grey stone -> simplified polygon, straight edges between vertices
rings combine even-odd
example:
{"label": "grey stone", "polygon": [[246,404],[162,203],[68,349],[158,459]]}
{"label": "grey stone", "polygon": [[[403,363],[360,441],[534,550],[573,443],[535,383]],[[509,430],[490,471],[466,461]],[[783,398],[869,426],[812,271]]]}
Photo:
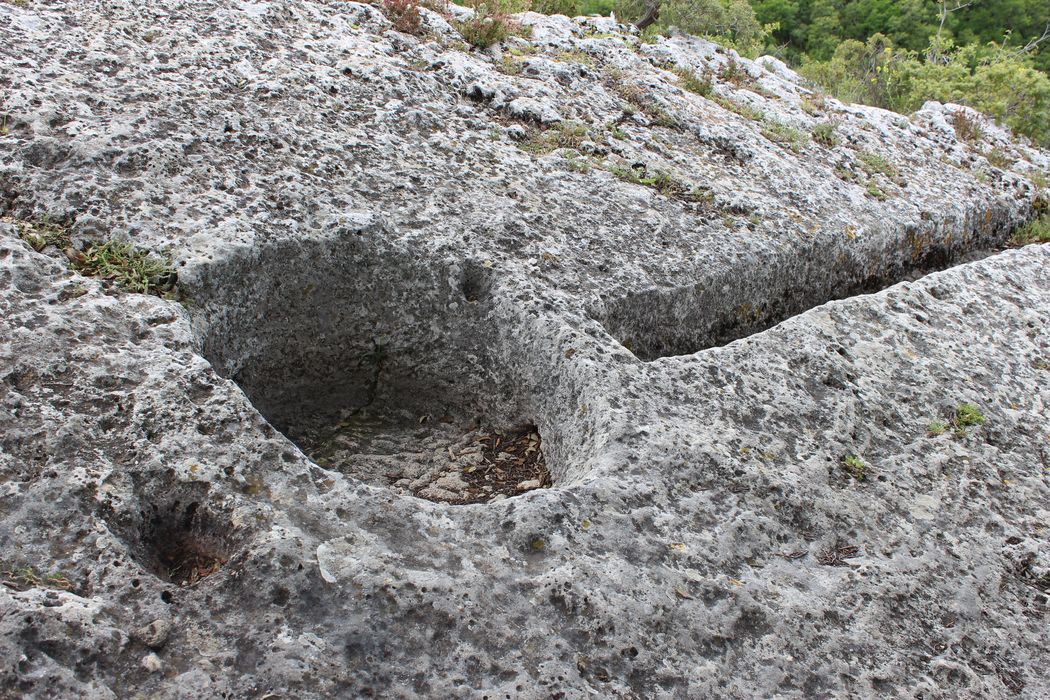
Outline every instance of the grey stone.
{"label": "grey stone", "polygon": [[153,649],[159,649],[164,645],[168,638],[172,628],[172,621],[165,619],[158,619],[136,630],[132,636],[138,641]]}
{"label": "grey stone", "polygon": [[[1050,310],[1050,246],[1004,250],[1009,234],[1041,205],[1050,156],[981,116],[983,144],[956,139],[950,115],[964,107],[931,103],[909,117],[829,99],[819,105],[786,66],[769,71],[707,41],[681,36],[646,44],[608,19],[522,16],[533,29],[527,72],[505,73],[498,51],[467,51],[428,13],[436,35],[406,38],[371,5],[283,0],[249,3],[114,0],[98,6],[38,0],[25,7],[0,2],[0,69],[9,134],[0,137],[0,217],[70,222],[75,246],[113,238],[172,255],[183,302],[124,292],[27,246],[9,224],[0,233],[0,685],[23,697],[653,697],[1048,697],[1047,627]],[[483,465],[512,478],[521,455],[502,457],[478,436],[530,434],[534,427],[551,479],[518,495],[481,482],[485,503],[451,504]],[[758,122],[685,89],[673,67],[714,75],[713,94],[764,114]],[[805,132],[834,120],[839,145],[769,139],[773,120]],[[175,617],[159,658],[126,631]],[[586,142],[610,146],[582,155],[552,119],[586,124]],[[757,81],[737,86],[716,77],[732,57]],[[961,404],[977,406],[984,424],[951,426]],[[989,148],[1008,154],[1006,170],[988,164]]]}

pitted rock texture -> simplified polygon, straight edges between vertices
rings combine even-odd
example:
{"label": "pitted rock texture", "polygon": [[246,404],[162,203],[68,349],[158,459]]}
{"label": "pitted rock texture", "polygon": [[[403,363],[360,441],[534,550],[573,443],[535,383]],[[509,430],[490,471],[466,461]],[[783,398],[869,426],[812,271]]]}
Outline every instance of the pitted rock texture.
{"label": "pitted rock texture", "polygon": [[[908,117],[819,97],[774,59],[750,62],[708,42],[681,36],[647,45],[608,19],[523,16],[533,35],[484,52],[467,50],[450,22],[425,10],[426,37],[397,34],[376,8],[355,3],[257,2],[0,3],[0,216],[67,222],[75,246],[112,237],[173,256],[184,303],[134,294],[71,272],[61,250],[34,251],[10,224],[0,224],[0,686],[15,697],[486,697],[491,698],[1048,697],[1050,398],[1050,246],[1027,246],[922,277],[925,273],[1002,248],[1012,229],[1045,205],[1048,156],[985,121],[983,143],[959,142],[948,118],[963,107],[933,104]],[[468,435],[537,435],[550,481],[495,501],[471,504],[385,478],[375,454],[421,454],[448,430],[455,460],[469,457]],[[344,427],[336,461],[303,452],[311,431]],[[835,121],[839,144],[827,147],[801,137],[820,122]],[[709,97],[685,91],[684,69],[714,76]],[[962,404],[979,408],[983,425],[951,426]]]}

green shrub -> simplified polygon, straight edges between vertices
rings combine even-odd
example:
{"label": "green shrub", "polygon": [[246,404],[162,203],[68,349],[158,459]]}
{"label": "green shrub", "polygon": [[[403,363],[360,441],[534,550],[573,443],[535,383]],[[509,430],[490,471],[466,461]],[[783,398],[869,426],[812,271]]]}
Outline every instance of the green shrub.
{"label": "green shrub", "polygon": [[454,23],[466,43],[478,48],[484,49],[501,42],[510,36],[531,37],[531,28],[522,25],[510,16],[508,6],[500,0],[477,0],[468,4],[475,10],[474,16],[467,20]]}
{"label": "green shrub", "polygon": [[711,95],[713,90],[712,80],[710,74],[705,71],[699,76],[693,71],[685,67],[678,67],[673,71],[679,78],[683,88],[689,91],[706,97]]}
{"label": "green shrub", "polygon": [[881,174],[891,179],[897,178],[899,173],[893,164],[880,155],[864,151],[858,154],[858,158],[865,173],[870,176],[874,174]]}
{"label": "green shrub", "polygon": [[849,475],[857,481],[865,481],[867,476],[866,472],[867,470],[865,463],[857,455],[848,455],[842,458],[841,466]]}
{"label": "green shrub", "polygon": [[798,129],[776,121],[770,120],[765,120],[763,128],[761,132],[763,136],[772,141],[788,148],[795,153],[801,153],[803,149],[808,141],[807,135]]}
{"label": "green shrub", "polygon": [[[1031,67],[1031,57],[1003,52],[992,53],[976,45],[956,47],[947,42],[940,48],[937,61],[924,61],[917,52],[896,48],[886,36],[876,33],[865,42],[847,40],[838,45],[830,59],[821,61],[805,56],[799,72],[844,101],[868,104],[903,113],[912,112],[928,100],[964,104],[988,115],[1043,145],[1050,145],[1050,76]],[[959,138],[972,142],[981,140],[976,133],[966,131],[965,125]]]}
{"label": "green shrub", "polygon": [[[748,55],[756,55],[763,48],[769,29],[759,22],[748,0],[663,0],[660,4],[659,20],[647,29],[655,33],[666,33],[673,27],[689,34],[708,37]],[[648,0],[617,0],[614,10],[617,17],[626,22],[635,22],[645,15]]]}
{"label": "green shrub", "polygon": [[829,148],[838,145],[839,139],[836,133],[837,125],[833,122],[823,122],[818,124],[814,127],[812,135],[814,141]]}
{"label": "green shrub", "polygon": [[1011,239],[1012,244],[1020,246],[1036,243],[1046,243],[1050,242],[1050,214],[1044,214],[1029,222],[1015,231]]}

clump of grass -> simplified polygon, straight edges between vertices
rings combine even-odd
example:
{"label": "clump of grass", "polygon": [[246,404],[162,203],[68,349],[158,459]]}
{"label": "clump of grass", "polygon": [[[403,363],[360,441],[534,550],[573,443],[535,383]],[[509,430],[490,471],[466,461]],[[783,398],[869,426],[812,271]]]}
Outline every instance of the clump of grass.
{"label": "clump of grass", "polygon": [[590,67],[594,67],[595,62],[593,57],[581,51],[575,50],[571,51],[563,51],[555,55],[555,58],[563,62],[578,63]]}
{"label": "clump of grass", "polygon": [[484,49],[499,43],[511,36],[531,37],[531,27],[524,26],[512,18],[497,0],[484,0],[471,4],[476,13],[470,19],[454,23],[456,28],[467,43],[477,48]]}
{"label": "clump of grass", "polygon": [[681,82],[682,87],[686,90],[702,96],[707,97],[711,95],[713,91],[713,86],[710,74],[705,71],[699,76],[693,71],[686,67],[677,67],[673,72],[677,75]]}
{"label": "clump of grass", "polygon": [[661,194],[671,197],[680,195],[688,189],[665,171],[651,171],[644,166],[630,167],[615,164],[608,167],[609,172],[623,181],[652,188]]}
{"label": "clump of grass", "polygon": [[862,169],[870,176],[876,174],[881,174],[893,179],[898,178],[898,172],[894,165],[883,157],[877,154],[864,151],[859,153],[857,157],[861,164]]}
{"label": "clump of grass", "polygon": [[795,153],[801,153],[808,141],[807,135],[803,132],[795,128],[774,120],[765,120],[763,128],[761,132],[764,137],[773,142],[779,144],[788,148]]}
{"label": "clump of grass", "polygon": [[961,437],[966,436],[966,428],[976,426],[983,425],[986,421],[985,417],[976,405],[968,403],[963,403],[957,407],[951,422],[956,436]]}
{"label": "clump of grass", "polygon": [[513,56],[518,57],[535,54],[537,50],[535,46],[531,44],[525,44],[517,46],[510,46],[506,51]]}
{"label": "clump of grass", "polygon": [[841,465],[844,470],[853,478],[857,481],[865,481],[867,477],[867,467],[861,458],[855,455],[847,455],[842,458]]}
{"label": "clump of grass", "polygon": [[629,183],[648,187],[667,197],[690,203],[710,206],[714,200],[714,194],[709,189],[699,188],[692,188],[665,171],[659,170],[651,170],[644,166],[627,167],[622,165],[614,164],[607,167],[608,171],[620,179]]}
{"label": "clump of grass", "polygon": [[877,183],[873,180],[868,180],[865,190],[867,195],[879,201],[885,201],[889,196],[888,194],[878,187]]}
{"label": "clump of grass", "polygon": [[628,108],[624,111],[631,114],[635,108],[647,116],[654,125],[670,128],[676,128],[680,125],[677,120],[654,101],[642,87],[635,82],[624,80],[622,72],[614,70],[610,72],[611,86],[613,91],[620,97],[628,103]]}
{"label": "clump of grass", "polygon": [[589,131],[586,124],[570,121],[565,121],[552,128],[544,131],[534,131],[527,140],[518,143],[519,148],[527,152],[539,155],[549,153],[560,148],[578,149],[588,137]]}
{"label": "clump of grass", "polygon": [[93,244],[74,257],[73,267],[83,274],[111,281],[124,289],[145,294],[152,293],[159,295],[174,289],[176,274],[170,263],[146,251],[135,248],[133,244],[113,240],[98,244]]}
{"label": "clump of grass", "polygon": [[929,423],[927,427],[927,436],[934,437],[944,434],[947,430],[948,426],[942,421],[936,420]]}
{"label": "clump of grass", "polygon": [[949,119],[956,133],[957,138],[962,141],[969,143],[975,143],[983,140],[984,135],[979,123],[975,118],[971,117],[965,112],[960,110],[952,113]]}
{"label": "clump of grass", "polygon": [[752,121],[763,121],[765,117],[763,113],[745,104],[739,103],[731,99],[715,94],[710,97],[714,102],[723,108],[736,114]]}
{"label": "clump of grass", "polygon": [[505,54],[501,57],[501,61],[497,68],[503,73],[509,75],[517,75],[521,74],[523,70],[523,66],[521,61],[515,59],[512,55]]}
{"label": "clump of grass", "polygon": [[804,112],[814,117],[824,113],[828,110],[827,100],[825,96],[813,93],[805,95],[800,99],[800,105]]}
{"label": "clump of grass", "polygon": [[745,67],[733,58],[730,58],[728,62],[719,69],[718,76],[721,81],[730,83],[737,87],[750,87],[755,81]]}
{"label": "clump of grass", "polygon": [[1006,169],[1015,161],[1006,152],[998,148],[991,148],[983,154],[990,165],[999,169]]}
{"label": "clump of grass", "polygon": [[19,236],[35,250],[39,252],[50,246],[55,246],[61,250],[65,250],[73,245],[67,228],[46,218],[32,221],[20,220],[9,217],[0,217],[0,221],[15,226]]}
{"label": "clump of grass", "polygon": [[859,179],[858,175],[853,171],[837,165],[834,170],[835,175],[840,179],[846,182],[856,183]]}
{"label": "clump of grass", "polygon": [[3,567],[0,571],[0,584],[16,590],[23,591],[32,588],[52,588],[62,590],[71,590],[73,585],[69,578],[60,572],[42,573],[32,566],[20,566],[18,567]]}
{"label": "clump of grass", "polygon": [[831,148],[839,144],[840,140],[836,132],[837,126],[836,122],[829,121],[817,124],[814,128],[812,134],[813,140],[822,145]]}
{"label": "clump of grass", "polygon": [[1050,243],[1050,214],[1043,214],[1017,229],[1011,237],[1011,242],[1013,245],[1020,246],[1037,243]]}
{"label": "clump of grass", "polygon": [[592,169],[592,165],[589,159],[585,157],[581,157],[577,151],[569,150],[564,153],[565,163],[569,170],[575,172],[583,174],[589,173]]}

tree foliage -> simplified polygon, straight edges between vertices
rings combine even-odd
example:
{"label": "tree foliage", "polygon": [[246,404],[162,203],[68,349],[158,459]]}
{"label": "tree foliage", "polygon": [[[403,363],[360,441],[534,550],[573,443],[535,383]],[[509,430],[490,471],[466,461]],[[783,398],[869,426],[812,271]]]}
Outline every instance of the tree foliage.
{"label": "tree foliage", "polygon": [[745,53],[755,53],[763,46],[768,32],[759,22],[754,10],[748,0],[618,0],[616,7],[616,15],[625,21],[636,22],[650,12],[654,1],[658,3],[658,12],[654,26],[657,31],[664,32],[674,28],[693,35],[712,37]]}

